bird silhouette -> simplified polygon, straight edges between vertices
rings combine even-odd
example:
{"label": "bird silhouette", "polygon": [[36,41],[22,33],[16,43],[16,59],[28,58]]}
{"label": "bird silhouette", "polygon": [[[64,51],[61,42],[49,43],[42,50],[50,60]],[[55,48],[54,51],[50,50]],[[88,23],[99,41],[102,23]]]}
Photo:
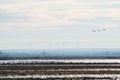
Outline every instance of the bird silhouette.
{"label": "bird silhouette", "polygon": [[104,31],[106,31],[106,29],[101,29]]}
{"label": "bird silhouette", "polygon": [[95,32],[101,32],[106,31],[105,27],[104,29],[98,29],[94,30],[96,29],[90,31]]}
{"label": "bird silhouette", "polygon": [[92,30],[92,32],[96,32],[96,30]]}
{"label": "bird silhouette", "polygon": [[102,30],[97,30],[99,32]]}

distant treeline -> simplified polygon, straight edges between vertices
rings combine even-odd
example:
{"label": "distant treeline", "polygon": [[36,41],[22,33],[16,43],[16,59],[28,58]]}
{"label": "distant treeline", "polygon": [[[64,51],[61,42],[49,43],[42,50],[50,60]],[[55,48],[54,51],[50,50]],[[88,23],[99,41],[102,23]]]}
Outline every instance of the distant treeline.
{"label": "distant treeline", "polygon": [[29,51],[30,50],[26,51],[22,50],[16,51],[12,50],[14,51],[0,51],[0,60],[4,60],[17,59],[113,59],[120,58],[120,50],[45,50]]}

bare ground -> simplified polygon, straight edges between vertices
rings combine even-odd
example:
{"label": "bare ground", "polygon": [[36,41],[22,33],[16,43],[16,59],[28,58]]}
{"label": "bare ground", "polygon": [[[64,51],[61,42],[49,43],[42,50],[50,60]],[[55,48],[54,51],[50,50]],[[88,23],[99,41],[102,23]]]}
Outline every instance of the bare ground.
{"label": "bare ground", "polygon": [[[99,64],[94,63],[92,64],[81,64],[83,63],[79,64],[72,63],[70,64],[71,63],[67,64],[61,64],[63,63],[57,64],[52,63],[50,64],[25,64],[9,65],[0,65],[0,74],[1,76],[14,75],[57,75],[55,74],[60,75],[64,75],[75,74],[73,75],[78,74],[120,74],[120,70],[103,70],[106,69],[120,69],[120,64],[112,64],[114,63],[110,64],[111,63],[107,64],[109,63],[105,64],[106,63],[102,64],[103,63]],[[38,78],[25,78],[27,79],[23,78],[22,79],[18,78],[20,79],[14,78],[12,79],[8,78],[10,79],[6,78],[0,78],[0,80],[116,80],[118,79],[114,79],[110,77],[97,78],[91,77],[92,78],[88,77],[76,78],[78,77],[74,78],[48,78],[44,79],[40,78],[42,79]],[[100,69],[102,70],[97,70],[93,71],[95,70],[91,71],[90,69]],[[85,71],[82,69],[86,69]]]}

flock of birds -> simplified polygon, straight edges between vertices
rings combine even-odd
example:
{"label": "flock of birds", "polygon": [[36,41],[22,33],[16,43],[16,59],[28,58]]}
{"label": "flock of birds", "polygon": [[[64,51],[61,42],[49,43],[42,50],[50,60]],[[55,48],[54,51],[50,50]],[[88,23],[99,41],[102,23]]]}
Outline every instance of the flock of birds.
{"label": "flock of birds", "polygon": [[106,31],[105,27],[104,29],[102,29],[92,30],[92,32],[99,32]]}

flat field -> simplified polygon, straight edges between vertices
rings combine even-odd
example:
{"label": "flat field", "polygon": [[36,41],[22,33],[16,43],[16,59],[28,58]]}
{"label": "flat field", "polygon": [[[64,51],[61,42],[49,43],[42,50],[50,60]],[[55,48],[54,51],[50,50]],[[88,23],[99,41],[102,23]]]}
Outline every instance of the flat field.
{"label": "flat field", "polygon": [[1,63],[0,66],[0,80],[120,80],[120,63],[118,62],[114,62],[114,61],[110,63],[110,62],[84,62],[70,63],[72,62],[65,63],[61,62],[57,63],[58,62],[40,63],[34,63],[36,62],[28,63],[13,63],[15,64],[4,63],[4,60],[2,65]]}

